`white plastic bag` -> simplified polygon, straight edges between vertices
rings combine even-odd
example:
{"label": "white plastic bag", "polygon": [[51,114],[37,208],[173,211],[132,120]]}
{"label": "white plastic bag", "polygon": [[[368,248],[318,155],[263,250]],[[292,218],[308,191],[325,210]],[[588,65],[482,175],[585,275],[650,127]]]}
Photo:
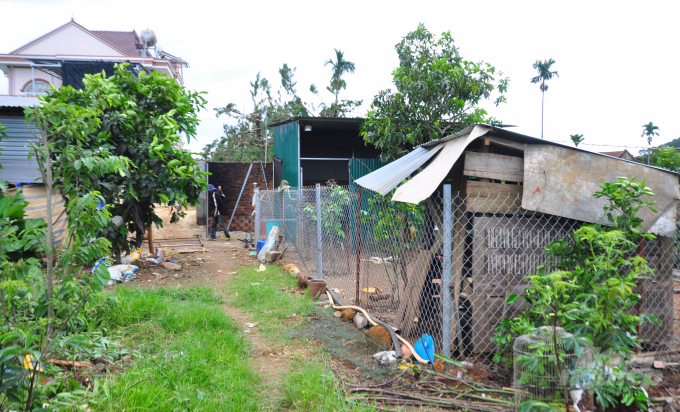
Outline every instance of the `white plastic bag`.
{"label": "white plastic bag", "polygon": [[279,229],[277,226],[273,226],[269,233],[268,237],[266,242],[258,254],[258,260],[264,261],[267,252],[272,250],[276,243],[278,239],[279,235]]}
{"label": "white plastic bag", "polygon": [[[107,268],[111,277],[112,281],[123,281],[125,277],[130,276],[134,276],[134,272],[139,271],[139,267],[132,265],[118,265],[112,266]],[[110,280],[109,284],[113,284]]]}

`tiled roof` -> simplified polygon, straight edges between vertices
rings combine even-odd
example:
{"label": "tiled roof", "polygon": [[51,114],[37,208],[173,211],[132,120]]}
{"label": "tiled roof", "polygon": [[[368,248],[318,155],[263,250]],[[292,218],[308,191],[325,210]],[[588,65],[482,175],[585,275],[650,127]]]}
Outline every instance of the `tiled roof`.
{"label": "tiled roof", "polygon": [[600,154],[602,154],[610,156],[619,158],[624,154],[625,150],[621,151],[609,152],[600,152]]}
{"label": "tiled roof", "polygon": [[[135,31],[105,31],[91,30],[91,32],[117,47],[131,56],[141,56],[142,42],[140,38]],[[150,53],[147,50],[147,57],[152,57]]]}

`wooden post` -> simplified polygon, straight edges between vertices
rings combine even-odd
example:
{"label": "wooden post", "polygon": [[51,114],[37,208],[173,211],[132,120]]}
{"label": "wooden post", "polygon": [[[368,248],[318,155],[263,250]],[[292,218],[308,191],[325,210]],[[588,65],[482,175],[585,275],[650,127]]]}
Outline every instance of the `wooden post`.
{"label": "wooden post", "polygon": [[356,245],[356,290],[355,305],[358,306],[360,305],[360,301],[359,297],[360,291],[360,256],[361,234],[361,186],[358,186],[357,207],[357,222]]}
{"label": "wooden post", "polygon": [[151,223],[148,228],[147,234],[149,247],[149,251],[152,256],[155,256],[155,249],[153,241],[153,223]]}
{"label": "wooden post", "polygon": [[452,234],[451,185],[446,183],[443,187],[443,241],[442,250],[443,256],[441,294],[443,308],[442,312],[443,316],[442,323],[443,336],[442,355],[449,357],[451,354],[452,330],[452,312],[458,309],[451,306],[451,289],[452,257]]}
{"label": "wooden post", "polygon": [[[637,286],[637,293],[641,296],[636,305],[636,311],[638,316],[642,314],[642,310],[643,296],[644,288],[643,279],[639,279]],[[637,249],[638,255],[644,259],[645,257],[645,247],[646,245],[645,238],[641,238],[639,242],[638,251]],[[640,333],[640,329],[639,326],[636,330],[636,334],[639,339]],[[640,353],[640,346],[637,346],[636,353]]]}

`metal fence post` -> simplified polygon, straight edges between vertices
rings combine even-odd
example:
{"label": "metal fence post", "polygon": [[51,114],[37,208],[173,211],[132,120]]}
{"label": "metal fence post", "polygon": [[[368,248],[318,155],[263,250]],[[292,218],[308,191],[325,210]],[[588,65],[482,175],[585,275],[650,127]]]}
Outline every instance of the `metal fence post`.
{"label": "metal fence post", "polygon": [[317,269],[318,279],[322,279],[322,240],[322,234],[321,207],[321,195],[320,184],[316,184],[316,214],[317,220],[316,224],[317,240]]}
{"label": "metal fence post", "polygon": [[360,288],[360,264],[361,242],[361,186],[358,186],[357,205],[357,220],[356,243],[356,288],[355,305],[358,306],[360,305],[360,300],[359,296]]}
{"label": "metal fence post", "polygon": [[256,187],[254,190],[255,201],[255,205],[254,236],[254,241],[257,242],[260,238],[260,227],[261,211],[260,190]]}
{"label": "metal fence post", "polygon": [[443,249],[442,281],[443,323],[442,327],[443,335],[443,346],[442,355],[450,357],[451,341],[451,289],[450,285],[451,281],[452,259],[452,234],[451,185],[447,184],[443,186],[443,231]]}

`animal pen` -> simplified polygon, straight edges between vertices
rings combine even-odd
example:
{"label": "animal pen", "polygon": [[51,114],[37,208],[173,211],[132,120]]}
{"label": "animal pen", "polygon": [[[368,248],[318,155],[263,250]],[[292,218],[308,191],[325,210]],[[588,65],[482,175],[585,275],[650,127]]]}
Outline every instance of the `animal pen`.
{"label": "animal pen", "polygon": [[[402,158],[359,179],[351,186],[317,186],[261,191],[256,196],[256,235],[264,236],[272,226],[278,226],[287,250],[285,259],[296,262],[306,275],[324,279],[343,301],[357,304],[400,330],[401,335],[413,342],[426,333],[433,337],[438,353],[478,357],[493,352],[495,327],[502,320],[522,313],[526,306],[521,298],[509,305],[507,296],[522,293],[527,286],[523,278],[545,264],[544,247],[585,223],[601,222],[603,201],[592,196],[602,181],[615,181],[617,176],[642,177],[656,195],[658,213],[643,216],[645,229],[657,235],[657,240],[641,243],[638,250],[656,273],[637,287],[642,299],[637,311],[658,316],[662,325],[646,324],[637,332],[651,344],[675,346],[680,327],[674,316],[673,271],[679,246],[677,237],[678,175],[669,172],[544,141],[478,124],[448,138],[421,146]],[[409,176],[408,182],[393,190]]]}

